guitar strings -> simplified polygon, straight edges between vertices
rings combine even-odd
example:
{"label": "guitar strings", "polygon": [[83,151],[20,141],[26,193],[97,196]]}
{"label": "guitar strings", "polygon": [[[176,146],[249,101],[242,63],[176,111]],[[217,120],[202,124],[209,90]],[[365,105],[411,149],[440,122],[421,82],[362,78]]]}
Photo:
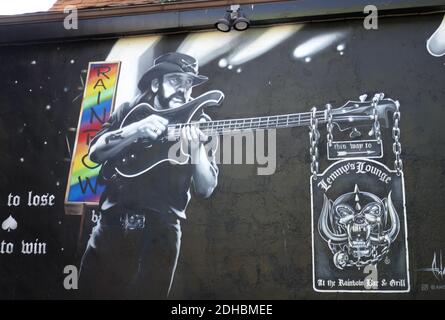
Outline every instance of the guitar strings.
{"label": "guitar strings", "polygon": [[[218,120],[208,122],[184,123],[169,125],[168,127],[171,131],[173,128],[173,133],[169,131],[169,136],[179,137],[181,131],[184,127],[191,126],[197,126],[207,135],[234,133],[241,131],[253,129],[284,128],[311,124],[310,123],[312,112],[305,113],[284,115],[283,115],[236,119]],[[316,117],[318,121],[322,120],[326,120],[326,115],[325,111],[316,111]]]}

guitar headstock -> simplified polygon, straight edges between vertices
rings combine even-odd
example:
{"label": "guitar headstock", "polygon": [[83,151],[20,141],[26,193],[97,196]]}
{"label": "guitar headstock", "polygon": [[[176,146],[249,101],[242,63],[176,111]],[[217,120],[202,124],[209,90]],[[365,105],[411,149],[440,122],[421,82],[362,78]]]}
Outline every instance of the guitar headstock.
{"label": "guitar headstock", "polygon": [[349,101],[341,107],[332,109],[332,122],[337,126],[340,131],[345,131],[351,129],[356,131],[356,127],[367,126],[371,125],[374,121],[374,110],[376,110],[377,117],[381,125],[387,128],[390,126],[390,122],[389,113],[395,112],[398,107],[399,102],[389,98],[385,98],[383,93],[377,93],[372,99],[368,99],[367,95],[361,95],[358,101]]}

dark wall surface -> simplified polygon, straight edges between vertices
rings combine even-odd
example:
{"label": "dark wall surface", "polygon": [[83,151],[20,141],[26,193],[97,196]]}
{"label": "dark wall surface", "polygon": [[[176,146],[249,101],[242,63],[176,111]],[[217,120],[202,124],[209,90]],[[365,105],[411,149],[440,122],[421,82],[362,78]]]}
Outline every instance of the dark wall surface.
{"label": "dark wall surface", "polygon": [[[433,255],[445,249],[443,209],[445,205],[445,134],[443,126],[445,93],[444,58],[431,56],[425,47],[426,42],[440,24],[443,15],[381,18],[378,30],[365,30],[361,20],[307,24],[262,54],[230,69],[218,66],[220,58],[228,57],[242,46],[243,41],[259,36],[265,29],[252,29],[242,35],[223,52],[200,67],[200,72],[211,79],[193,91],[194,96],[212,89],[222,90],[227,98],[219,109],[207,110],[213,119],[236,118],[306,112],[314,105],[322,109],[329,102],[338,107],[364,93],[382,92],[401,103],[401,126],[405,182],[411,292],[391,295],[385,298],[445,298],[445,290],[431,290],[431,285],[445,285],[444,280],[436,279],[432,273],[418,270],[431,267]],[[79,42],[6,47],[0,48],[0,145],[2,149],[0,160],[0,221],[11,215],[19,222],[17,229],[9,232],[0,230],[0,240],[15,243],[14,254],[0,254],[0,298],[10,299],[25,298],[77,298],[77,291],[63,289],[64,265],[79,265],[91,224],[87,223],[79,246],[78,240],[81,217],[64,215],[64,198],[74,135],[69,129],[77,126],[88,62],[105,60],[117,40],[96,40]],[[257,176],[257,165],[221,164],[218,187],[209,199],[193,198],[187,210],[188,219],[183,222],[182,246],[171,297],[178,299],[271,299],[382,298],[380,294],[316,293],[312,287],[311,212],[308,128],[278,129],[276,136],[276,170],[273,175]],[[339,32],[331,43],[311,51],[310,60],[293,56],[295,48],[318,36]],[[56,195],[56,206],[33,209],[25,205],[28,191],[41,194],[50,193]],[[176,50],[186,38],[185,34],[164,36],[154,49],[153,56]],[[21,241],[39,241],[47,242],[47,255],[19,255]],[[382,162],[391,168],[393,164],[390,129],[384,129],[385,155]],[[16,208],[7,205],[9,193],[21,195],[22,204]],[[325,148],[321,147],[321,169],[327,168]],[[258,50],[268,40],[261,40],[251,51]],[[336,49],[339,44],[344,44],[344,50]],[[216,32],[211,36],[217,38],[221,34]]]}

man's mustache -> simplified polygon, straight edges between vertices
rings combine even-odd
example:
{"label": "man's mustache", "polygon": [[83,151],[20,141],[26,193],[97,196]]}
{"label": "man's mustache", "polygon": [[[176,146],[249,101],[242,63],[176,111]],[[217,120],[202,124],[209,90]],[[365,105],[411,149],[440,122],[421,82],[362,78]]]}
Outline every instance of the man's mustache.
{"label": "man's mustache", "polygon": [[179,94],[175,93],[177,94],[174,94],[168,98],[169,103],[171,100],[175,98],[180,100],[185,103],[186,100],[184,95]]}

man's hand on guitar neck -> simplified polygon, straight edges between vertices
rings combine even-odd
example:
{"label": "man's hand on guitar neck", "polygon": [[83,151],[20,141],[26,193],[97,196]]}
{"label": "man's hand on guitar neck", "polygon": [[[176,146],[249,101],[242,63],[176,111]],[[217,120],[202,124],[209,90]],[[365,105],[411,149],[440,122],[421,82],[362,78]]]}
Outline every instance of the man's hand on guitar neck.
{"label": "man's hand on guitar neck", "polygon": [[[181,129],[180,135],[181,147],[183,151],[190,155],[192,164],[196,164],[200,162],[201,155],[199,154],[205,149],[202,144],[209,140],[209,137],[200,130],[198,123],[194,122],[187,125]],[[203,117],[199,119],[200,124],[201,123],[208,121]]]}
{"label": "man's hand on guitar neck", "polygon": [[[192,124],[181,129],[181,135],[182,150],[187,151],[190,155],[192,164],[194,169],[193,172],[193,179],[195,191],[197,194],[203,197],[209,197],[212,193],[217,184],[217,169],[212,165],[205,148],[203,144],[208,141],[208,136],[201,131],[197,126]],[[205,118],[201,118],[199,122],[205,122]]]}
{"label": "man's hand on guitar neck", "polygon": [[[181,129],[181,141],[183,150],[187,150],[192,158],[192,163],[195,163],[194,159],[198,160],[198,156],[199,150],[204,142],[208,142],[208,136],[203,133],[197,126],[193,124],[186,126]],[[205,119],[201,119],[200,122],[205,122]]]}

